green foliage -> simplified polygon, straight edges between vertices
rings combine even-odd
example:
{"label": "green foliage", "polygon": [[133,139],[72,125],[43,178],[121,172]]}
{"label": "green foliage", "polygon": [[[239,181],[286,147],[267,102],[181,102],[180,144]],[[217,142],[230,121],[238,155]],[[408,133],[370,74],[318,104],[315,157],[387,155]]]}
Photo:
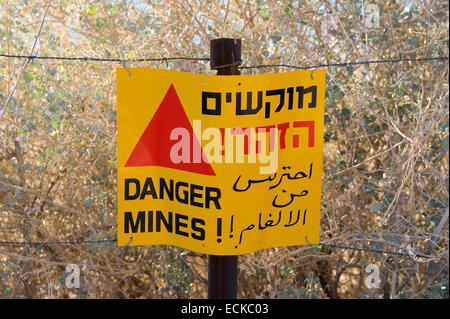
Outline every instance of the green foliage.
{"label": "green foliage", "polygon": [[376,202],[373,202],[370,206],[370,208],[371,212],[375,213],[379,211],[381,209],[381,205],[380,203],[375,201]]}

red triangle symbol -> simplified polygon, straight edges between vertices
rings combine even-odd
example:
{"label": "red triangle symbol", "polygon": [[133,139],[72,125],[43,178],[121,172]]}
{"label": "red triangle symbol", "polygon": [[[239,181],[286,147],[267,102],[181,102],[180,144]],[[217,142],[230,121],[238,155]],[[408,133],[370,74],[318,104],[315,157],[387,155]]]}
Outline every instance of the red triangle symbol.
{"label": "red triangle symbol", "polygon": [[[199,142],[193,132],[193,129],[186,114],[179,98],[172,83],[156,112],[137,143],[133,151],[127,161],[124,167],[153,166],[157,166],[177,169],[205,175],[216,175],[209,162],[200,161],[200,163],[194,163],[192,160],[193,154],[192,150],[201,149],[202,155],[201,159],[205,158]],[[191,163],[174,163],[170,157],[170,152],[172,147],[177,141],[170,140],[171,131],[175,128],[185,128],[190,134],[192,143],[190,149]]]}

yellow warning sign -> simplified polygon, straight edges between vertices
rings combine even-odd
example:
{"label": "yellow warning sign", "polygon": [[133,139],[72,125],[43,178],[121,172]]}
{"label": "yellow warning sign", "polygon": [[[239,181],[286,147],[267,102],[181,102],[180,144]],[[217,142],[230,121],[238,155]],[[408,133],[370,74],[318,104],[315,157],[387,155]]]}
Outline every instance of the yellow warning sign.
{"label": "yellow warning sign", "polygon": [[302,71],[260,75],[219,76],[195,74],[167,70],[136,68],[117,68],[118,187],[118,245],[173,245],[201,253],[216,255],[236,255],[249,253],[265,248],[319,243],[325,83],[325,71]]}

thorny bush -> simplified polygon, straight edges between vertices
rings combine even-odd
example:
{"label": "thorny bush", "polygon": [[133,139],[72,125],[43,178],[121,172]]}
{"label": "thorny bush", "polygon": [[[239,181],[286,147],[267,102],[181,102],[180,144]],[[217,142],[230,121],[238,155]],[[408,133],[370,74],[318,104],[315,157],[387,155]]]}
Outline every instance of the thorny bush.
{"label": "thorny bush", "polygon": [[[448,298],[448,159],[448,62],[441,61],[362,65],[327,68],[321,238],[323,242],[430,255],[429,259],[422,259],[323,247],[290,247],[267,249],[239,258],[239,298]],[[126,58],[177,56],[208,57],[210,38],[233,37],[242,39],[244,65],[279,63],[303,65],[409,57],[448,56],[448,1],[378,1],[379,19],[369,10],[367,1],[241,1],[122,1],[51,0],[47,9],[48,1],[0,0],[0,53],[9,54]],[[111,239],[116,237],[116,109],[115,62],[32,60],[0,58],[0,241],[41,241]],[[104,244],[23,246],[0,244],[0,298],[206,298],[207,257],[175,247],[164,246],[115,248],[115,244]],[[129,67],[153,67],[201,73],[212,73],[207,62],[172,61],[167,63],[130,63]],[[79,264],[81,272],[81,288],[70,289],[65,286],[66,264]],[[380,266],[381,286],[370,290],[365,284],[365,267],[371,263]],[[242,74],[284,72],[285,68],[244,69]]]}

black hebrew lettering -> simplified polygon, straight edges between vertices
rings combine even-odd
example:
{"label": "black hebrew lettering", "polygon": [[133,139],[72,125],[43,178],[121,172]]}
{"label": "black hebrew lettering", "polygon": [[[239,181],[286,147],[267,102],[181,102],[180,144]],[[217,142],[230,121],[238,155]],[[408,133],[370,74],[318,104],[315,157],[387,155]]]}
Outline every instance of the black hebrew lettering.
{"label": "black hebrew lettering", "polygon": [[[246,102],[244,107],[242,100],[242,92],[235,92],[236,115],[255,115],[263,108],[263,96],[269,97],[274,96],[279,96],[279,102],[275,108],[272,108],[272,113],[280,112],[285,104],[285,95],[287,92],[287,110],[293,110],[294,98],[294,87],[262,91],[257,91],[257,100],[256,105],[254,105],[253,92],[246,92]],[[221,109],[222,97],[220,92],[202,92],[202,114],[211,115],[221,115]],[[298,94],[298,108],[302,110],[304,102],[304,97],[310,94],[310,101],[308,104],[308,108],[316,108],[317,102],[317,86],[311,86],[306,88],[303,86],[297,86],[295,90]],[[271,101],[265,101],[265,118],[270,118],[271,111]],[[232,92],[225,92],[225,103],[232,103]],[[212,99],[214,101],[209,101],[209,106],[207,101]]]}
{"label": "black hebrew lettering", "polygon": [[[202,92],[202,114],[209,115],[221,115],[221,93],[219,92]],[[208,108],[208,99],[214,99],[215,101],[214,108]]]}
{"label": "black hebrew lettering", "polygon": [[[270,90],[266,91],[266,96],[273,96],[278,95],[280,96],[280,100],[279,104],[275,110],[275,112],[279,112],[282,108],[284,106],[285,94],[285,90],[283,89],[277,89],[275,90]],[[270,102],[266,102],[265,117],[265,118],[269,118],[270,116]]]}
{"label": "black hebrew lettering", "polygon": [[247,105],[246,109],[242,109],[241,100],[241,93],[239,92],[236,93],[236,115],[245,115],[256,114],[262,107],[263,92],[262,91],[258,91],[257,100],[257,104],[256,108],[252,109],[252,92],[247,92]]}
{"label": "black hebrew lettering", "polygon": [[303,86],[300,86],[295,89],[298,93],[298,108],[303,108],[304,99],[304,95],[311,93],[311,102],[308,104],[308,108],[316,108],[317,92],[317,86],[311,86],[305,89]]}

